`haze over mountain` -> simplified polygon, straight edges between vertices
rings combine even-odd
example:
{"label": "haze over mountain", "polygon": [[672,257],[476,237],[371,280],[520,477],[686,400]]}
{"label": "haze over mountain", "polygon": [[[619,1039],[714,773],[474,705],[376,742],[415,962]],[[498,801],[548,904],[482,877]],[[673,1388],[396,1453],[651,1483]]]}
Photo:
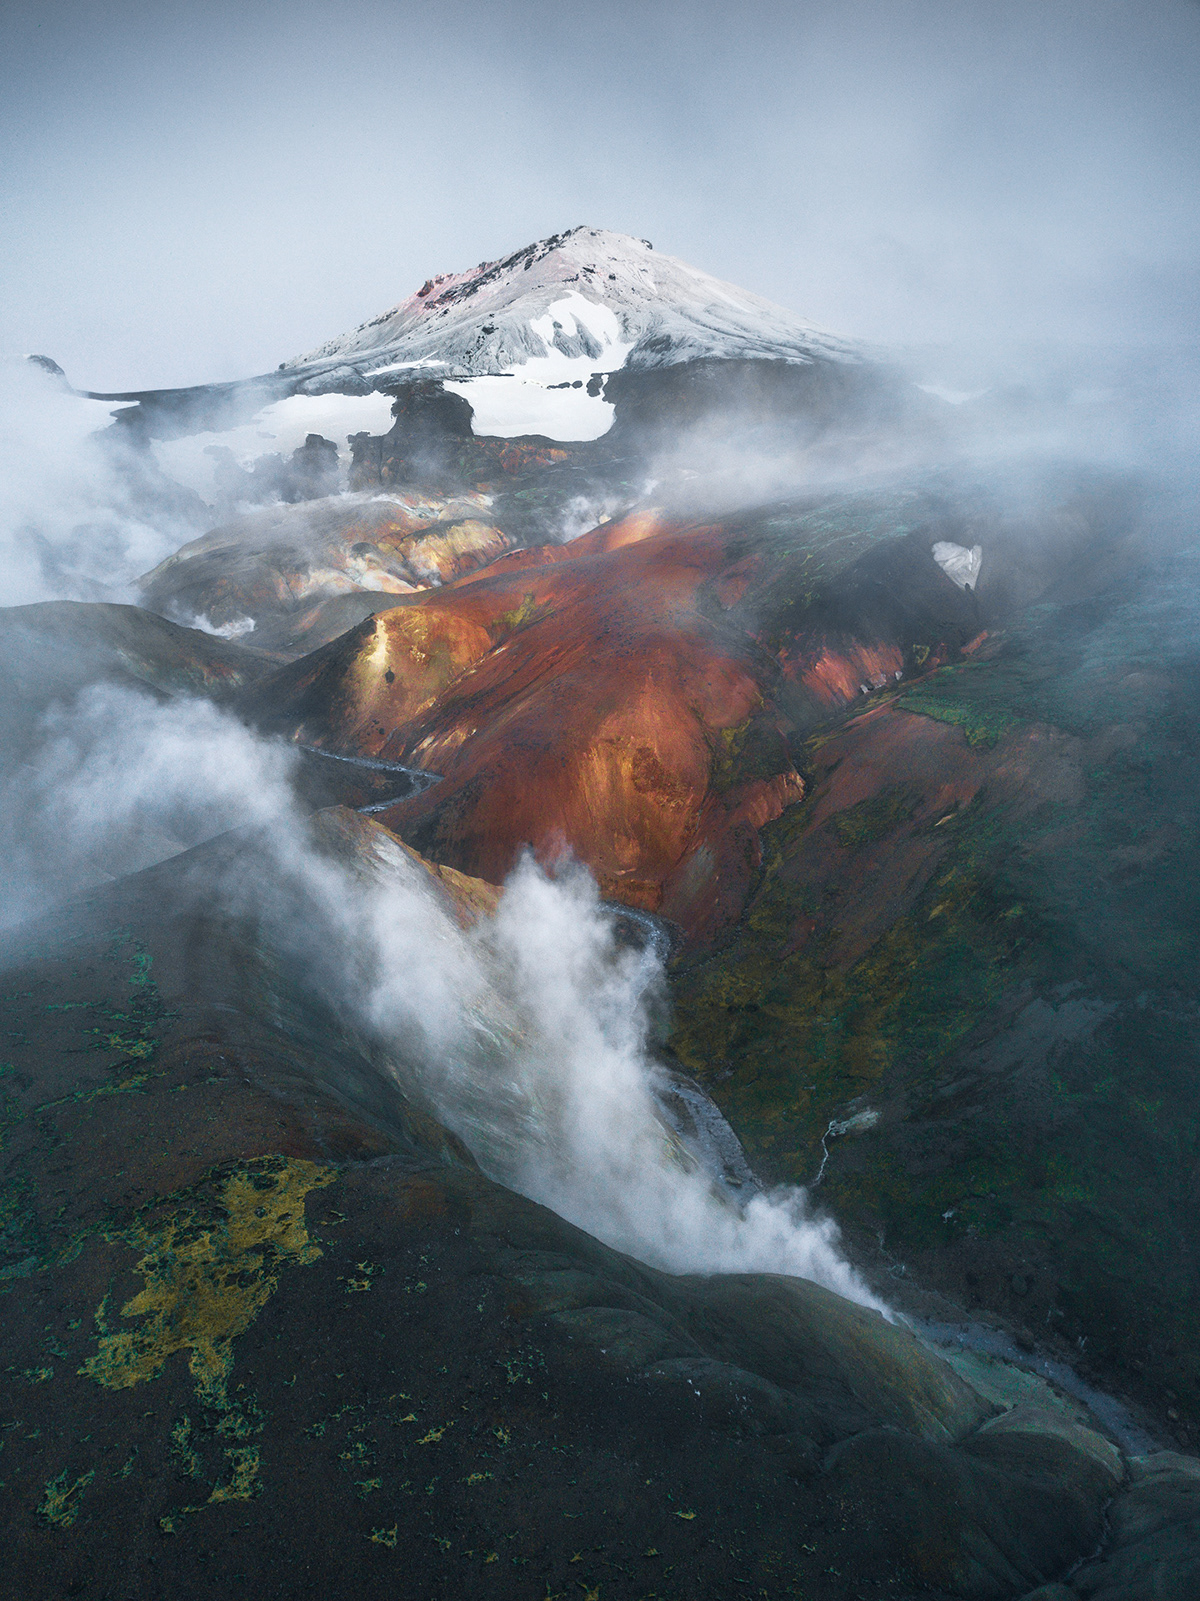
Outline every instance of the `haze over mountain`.
{"label": "haze over mountain", "polygon": [[1077,399],[1054,378],[1013,391],[941,394],[850,343],[626,236],[580,227],[466,272],[429,278],[394,310],[273,370],[230,383],[125,394],[109,428],[45,359],[19,370],[25,473],[5,529],[12,583],[37,590],[0,614],[4,955],[0,1247],[8,1560],[21,1594],[330,1595],[509,1598],[759,1593],[824,1601],[1185,1601],[1200,1574],[1200,1365],[1195,1177],[1198,816],[1195,611],[1182,483],[1148,458],[1133,475],[1108,443],[1126,396]]}
{"label": "haze over mountain", "polygon": [[1200,145],[1192,113],[1200,24],[1193,1],[1012,0],[1005,5],[893,0],[754,0],[736,20],[708,0],[680,6],[514,0],[437,15],[413,0],[347,0],[334,21],[324,5],[210,4],[205,25],[182,6],[154,10],[118,0],[103,14],[74,0],[13,1],[4,9],[1,110],[7,155],[0,223],[9,271],[0,313],[0,349],[51,351],[82,388],[143,389],[227,379],[268,369],[377,313],[433,275],[497,256],[580,221],[624,231],[829,327],[878,343],[987,343],[1027,366],[1030,341],[1167,345],[1189,342],[1197,321],[1194,264]]}

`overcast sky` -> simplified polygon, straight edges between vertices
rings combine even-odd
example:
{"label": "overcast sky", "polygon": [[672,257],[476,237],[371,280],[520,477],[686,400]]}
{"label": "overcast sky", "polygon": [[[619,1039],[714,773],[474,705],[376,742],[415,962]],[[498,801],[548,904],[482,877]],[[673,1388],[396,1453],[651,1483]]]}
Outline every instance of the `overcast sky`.
{"label": "overcast sky", "polygon": [[0,261],[0,350],[51,354],[78,386],[106,389],[214,381],[266,370],[394,304],[435,272],[461,269],[577,223],[625,231],[844,333],[890,342],[977,338],[1194,340],[1200,317],[1200,7],[1191,0],[798,0],[788,3],[577,0],[339,0],[335,3],[4,0],[0,8]]}

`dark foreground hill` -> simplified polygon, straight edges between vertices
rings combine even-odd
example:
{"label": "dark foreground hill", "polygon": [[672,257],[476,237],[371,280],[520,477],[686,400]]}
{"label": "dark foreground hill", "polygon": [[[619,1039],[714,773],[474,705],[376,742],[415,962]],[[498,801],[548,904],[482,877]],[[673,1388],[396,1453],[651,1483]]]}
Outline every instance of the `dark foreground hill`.
{"label": "dark foreground hill", "polygon": [[[1127,1459],[1070,1400],[1030,1375],[983,1358],[950,1364],[904,1329],[805,1281],[758,1275],[679,1278],[643,1268],[485,1177],[459,1143],[406,1101],[379,1057],[321,1002],[287,938],[267,936],[254,913],[222,911],[213,891],[261,871],[255,840],[224,839],[94,895],[41,928],[7,971],[5,1409],[6,1586],[20,1596],[370,1596],[728,1595],[1015,1597],[1105,1551],[1052,1596],[1185,1596],[1200,1475],[1190,1458]],[[337,810],[316,819],[316,846],[352,871],[389,872],[379,827]],[[466,920],[489,914],[488,893],[444,874],[430,892]]]}

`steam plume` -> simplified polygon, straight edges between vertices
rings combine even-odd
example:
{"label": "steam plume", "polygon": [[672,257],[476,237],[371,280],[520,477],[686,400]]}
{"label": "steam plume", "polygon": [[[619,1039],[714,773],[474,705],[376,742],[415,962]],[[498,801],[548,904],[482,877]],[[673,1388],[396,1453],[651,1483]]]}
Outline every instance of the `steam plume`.
{"label": "steam plume", "polygon": [[[464,932],[434,896],[419,868],[381,833],[376,872],[363,875],[313,849],[287,783],[292,754],[285,745],[260,739],[209,703],[177,700],[161,704],[124,687],[92,686],[71,708],[57,707],[45,719],[41,747],[5,795],[6,922],[31,913],[67,889],[144,866],[227,827],[256,828],[263,843],[262,875],[215,887],[236,910],[253,908],[274,941],[309,960],[330,1003],[375,1039],[407,1093],[428,1105],[468,1145],[485,1170],[622,1250],[674,1271],[772,1271],[808,1277],[856,1300],[877,1305],[838,1251],[835,1224],[809,1215],[803,1191],[753,1198],[740,1208],[673,1135],[655,1100],[656,1068],[648,1047],[647,1002],[662,975],[651,953],[620,948],[591,877],[577,865],[553,880],[528,859],[510,876],[495,920]],[[318,930],[307,943],[297,928]]]}

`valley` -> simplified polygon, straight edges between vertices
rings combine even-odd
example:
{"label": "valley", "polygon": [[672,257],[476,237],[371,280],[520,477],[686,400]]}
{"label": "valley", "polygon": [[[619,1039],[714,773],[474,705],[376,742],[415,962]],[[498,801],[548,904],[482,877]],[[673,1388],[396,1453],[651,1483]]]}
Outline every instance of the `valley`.
{"label": "valley", "polygon": [[892,1598],[896,1601],[1181,1601],[1200,1580],[1196,993],[1197,681],[1190,509],[1165,477],[1029,435],[1030,400],[941,403],[899,366],[629,238],[583,227],[423,287],[376,320],[244,384],[78,395],[52,361],[35,374],[65,404],[112,403],[115,420],[90,442],[121,486],[123,515],[175,534],[169,554],[139,567],[133,539],[97,583],[86,517],[38,559],[52,597],[0,609],[5,887],[0,1112],[1,1495],[8,1497],[8,1569],[21,1596],[318,1596],[354,1571],[359,1595]]}

